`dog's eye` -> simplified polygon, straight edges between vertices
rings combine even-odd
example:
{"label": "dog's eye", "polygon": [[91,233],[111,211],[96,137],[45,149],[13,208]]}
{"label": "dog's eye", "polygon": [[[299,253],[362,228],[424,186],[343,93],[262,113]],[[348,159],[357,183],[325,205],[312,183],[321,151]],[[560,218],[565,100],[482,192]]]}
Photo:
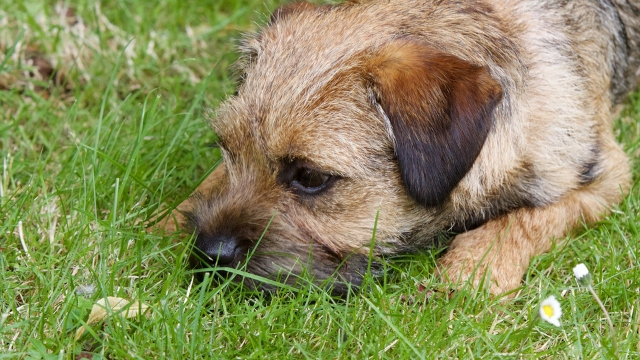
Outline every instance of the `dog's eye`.
{"label": "dog's eye", "polygon": [[296,173],[292,181],[291,182],[291,186],[308,194],[316,194],[325,189],[330,182],[333,178],[333,176],[326,174],[307,168],[300,168]]}

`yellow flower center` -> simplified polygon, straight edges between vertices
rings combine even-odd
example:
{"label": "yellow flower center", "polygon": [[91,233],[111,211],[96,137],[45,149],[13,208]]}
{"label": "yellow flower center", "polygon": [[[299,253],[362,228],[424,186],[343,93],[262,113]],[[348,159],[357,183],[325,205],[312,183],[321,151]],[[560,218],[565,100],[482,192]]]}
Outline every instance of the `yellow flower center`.
{"label": "yellow flower center", "polygon": [[549,316],[547,317],[552,317],[554,312],[552,306],[548,305],[544,305],[542,308],[545,315]]}

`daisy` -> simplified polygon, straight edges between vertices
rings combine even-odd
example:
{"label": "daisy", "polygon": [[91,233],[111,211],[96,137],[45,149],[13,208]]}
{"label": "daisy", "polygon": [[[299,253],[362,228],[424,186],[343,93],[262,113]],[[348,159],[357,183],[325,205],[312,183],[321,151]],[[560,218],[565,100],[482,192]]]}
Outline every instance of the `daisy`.
{"label": "daisy", "polygon": [[[573,272],[579,285],[585,287],[592,295],[602,310],[609,325],[615,354],[617,355],[618,351],[616,338],[615,331],[610,315],[591,284],[591,276],[585,264],[581,263],[573,268]],[[541,309],[541,315],[542,313],[542,307]]]}
{"label": "daisy", "polygon": [[542,319],[558,327],[561,326],[559,319],[562,313],[560,303],[556,300],[555,296],[550,296],[541,303],[540,308],[540,315]]}
{"label": "daisy", "polygon": [[589,286],[591,282],[591,276],[585,264],[581,263],[579,264],[573,268],[573,272],[579,284],[583,286]]}

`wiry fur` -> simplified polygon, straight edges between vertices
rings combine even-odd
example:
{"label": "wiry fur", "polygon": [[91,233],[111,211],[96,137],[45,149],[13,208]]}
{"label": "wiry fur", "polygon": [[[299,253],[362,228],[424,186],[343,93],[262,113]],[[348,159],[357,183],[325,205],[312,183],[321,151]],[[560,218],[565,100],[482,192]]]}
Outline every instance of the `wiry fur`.
{"label": "wiry fur", "polygon": [[[497,293],[517,287],[532,257],[548,250],[552,239],[563,236],[583,219],[593,223],[621,200],[630,183],[628,159],[616,142],[611,129],[614,109],[636,85],[636,72],[640,64],[640,9],[637,0],[552,0],[388,1],[354,1],[334,6],[290,5],[276,10],[269,25],[243,41],[239,66],[243,74],[237,95],[229,98],[218,111],[211,124],[221,140],[225,163],[214,171],[194,196],[181,205],[175,215],[179,222],[194,225],[199,235],[196,247],[214,259],[218,250],[227,254],[233,267],[253,251],[247,270],[270,279],[307,270],[320,283],[335,273],[337,278],[358,285],[366,265],[376,218],[375,255],[390,255],[424,249],[442,232],[460,231],[439,263],[439,272],[445,279],[478,281],[483,274],[490,275],[490,291]],[[332,176],[328,187],[317,194],[302,193],[293,186],[296,172],[306,168]],[[334,281],[336,293],[346,291],[344,286]]]}

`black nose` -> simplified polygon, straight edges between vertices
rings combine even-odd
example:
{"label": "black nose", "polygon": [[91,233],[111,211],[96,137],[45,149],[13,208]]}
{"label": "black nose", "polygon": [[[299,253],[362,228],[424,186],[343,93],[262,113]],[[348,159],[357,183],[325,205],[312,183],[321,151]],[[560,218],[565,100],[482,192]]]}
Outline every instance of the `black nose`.
{"label": "black nose", "polygon": [[198,234],[195,244],[195,254],[200,257],[202,261],[210,265],[225,266],[233,265],[234,261],[241,256],[241,249],[240,242],[237,237],[225,235],[216,235],[210,236],[202,234]]}

